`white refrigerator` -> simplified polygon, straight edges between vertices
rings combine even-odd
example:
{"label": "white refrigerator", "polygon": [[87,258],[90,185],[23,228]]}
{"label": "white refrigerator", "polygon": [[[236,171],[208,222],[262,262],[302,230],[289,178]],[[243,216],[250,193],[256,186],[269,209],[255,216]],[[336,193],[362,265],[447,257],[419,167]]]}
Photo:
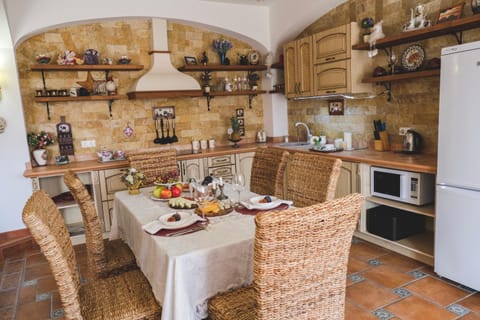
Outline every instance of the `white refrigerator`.
{"label": "white refrigerator", "polygon": [[441,67],[437,174],[436,197],[434,269],[437,274],[476,290],[480,290],[480,125],[480,41],[442,49]]}

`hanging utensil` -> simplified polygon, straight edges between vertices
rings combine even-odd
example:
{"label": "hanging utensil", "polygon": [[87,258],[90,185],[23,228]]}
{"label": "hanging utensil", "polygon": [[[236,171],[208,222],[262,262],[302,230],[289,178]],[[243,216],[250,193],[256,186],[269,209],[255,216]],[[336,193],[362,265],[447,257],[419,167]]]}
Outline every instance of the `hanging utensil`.
{"label": "hanging utensil", "polygon": [[165,139],[166,143],[170,143],[172,142],[172,138],[170,136],[170,130],[169,117],[167,112],[164,112],[164,116],[166,120],[166,127],[167,135]]}
{"label": "hanging utensil", "polygon": [[160,117],[161,135],[162,134],[160,141],[160,144],[166,144],[167,142],[166,143],[166,138],[164,136],[164,126],[163,117],[162,115],[158,116]]}
{"label": "hanging utensil", "polygon": [[172,122],[172,128],[173,134],[171,139],[173,143],[176,142],[178,142],[178,137],[176,136],[175,129],[175,115],[173,114],[171,114]]}
{"label": "hanging utensil", "polygon": [[153,142],[156,144],[160,144],[161,143],[161,139],[159,138],[158,121],[158,117],[155,117],[154,122],[155,127],[156,137]]}

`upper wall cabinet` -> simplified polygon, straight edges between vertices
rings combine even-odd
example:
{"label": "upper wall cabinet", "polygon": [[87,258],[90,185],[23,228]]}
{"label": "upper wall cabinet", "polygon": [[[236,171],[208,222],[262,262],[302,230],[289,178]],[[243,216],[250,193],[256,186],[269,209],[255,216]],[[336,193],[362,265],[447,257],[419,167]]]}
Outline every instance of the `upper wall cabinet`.
{"label": "upper wall cabinet", "polygon": [[313,47],[314,63],[317,64],[326,63],[351,58],[351,30],[350,25],[344,25],[332,29],[317,33],[318,34],[313,35]]}
{"label": "upper wall cabinet", "polygon": [[366,73],[371,72],[371,61],[367,56],[356,51],[352,51],[352,43],[360,40],[360,31],[357,23],[353,22],[352,23],[324,31],[313,35],[314,47],[314,90],[313,94],[316,96],[343,95],[370,94],[372,91],[372,85],[368,83],[362,83],[362,79]]}
{"label": "upper wall cabinet", "polygon": [[304,97],[312,96],[313,90],[313,71],[312,67],[313,63],[312,40],[311,36],[289,42],[284,45],[284,65],[285,87],[285,93],[287,98]]}

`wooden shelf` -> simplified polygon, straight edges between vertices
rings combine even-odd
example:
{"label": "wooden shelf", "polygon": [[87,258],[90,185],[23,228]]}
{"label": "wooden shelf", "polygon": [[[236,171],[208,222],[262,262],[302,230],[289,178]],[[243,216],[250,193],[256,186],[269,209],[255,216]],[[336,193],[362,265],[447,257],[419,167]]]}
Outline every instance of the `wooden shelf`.
{"label": "wooden shelf", "polygon": [[433,204],[426,205],[422,206],[417,206],[392,200],[382,198],[373,196],[371,196],[366,198],[367,201],[375,203],[401,209],[407,211],[412,212],[430,217],[435,218],[435,209]]}
{"label": "wooden shelf", "polygon": [[145,67],[142,65],[127,64],[109,65],[69,65],[47,64],[38,64],[30,66],[32,71],[136,71],[141,70]]}
{"label": "wooden shelf", "polygon": [[224,91],[214,91],[209,93],[204,95],[215,96],[233,96],[252,95],[263,94],[267,92],[264,90],[245,90],[243,91],[230,91],[232,92]]}
{"label": "wooden shelf", "polygon": [[267,69],[266,65],[215,65],[186,65],[177,69],[180,71],[185,72],[194,72],[217,71],[262,71]]}
{"label": "wooden shelf", "polygon": [[284,69],[284,64],[279,62],[275,62],[277,63],[273,63],[271,66],[271,68],[276,69]]}
{"label": "wooden shelf", "polygon": [[383,76],[374,77],[370,77],[362,79],[362,82],[367,83],[374,83],[391,82],[404,80],[421,78],[439,76],[440,74],[440,69],[433,69],[431,70],[427,70],[414,72],[410,72]]}
{"label": "wooden shelf", "polygon": [[[450,21],[439,23],[433,26],[411,31],[404,32],[381,39],[377,40],[375,46],[377,48],[386,48],[407,43],[445,35],[452,34],[475,28],[480,27],[480,15],[474,15],[472,16]],[[360,43],[352,46],[352,49],[357,50],[370,50],[370,43]]]}
{"label": "wooden shelf", "polygon": [[69,96],[63,97],[35,97],[35,102],[44,103],[48,102],[53,103],[57,102],[82,101],[108,101],[124,99],[127,97],[124,95],[114,95],[106,96],[94,95],[92,96],[83,96],[73,97]]}

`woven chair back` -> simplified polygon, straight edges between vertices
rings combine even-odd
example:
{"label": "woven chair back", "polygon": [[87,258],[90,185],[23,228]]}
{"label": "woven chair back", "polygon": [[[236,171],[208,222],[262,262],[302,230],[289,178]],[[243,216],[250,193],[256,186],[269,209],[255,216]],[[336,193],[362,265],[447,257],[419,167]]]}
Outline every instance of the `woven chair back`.
{"label": "woven chair back", "polygon": [[253,161],[252,166],[250,186],[251,191],[261,195],[272,195],[279,198],[284,198],[284,183],[285,173],[289,155],[288,151],[271,148],[257,148]]}
{"label": "woven chair back", "polygon": [[64,174],[64,181],[79,206],[84,224],[85,232],[85,238],[87,250],[87,261],[90,275],[94,276],[101,273],[104,268],[106,263],[105,250],[103,239],[102,229],[96,209],[94,201],[83,183],[75,173],[70,170]]}
{"label": "woven chair back", "polygon": [[76,268],[77,262],[70,236],[60,212],[46,191],[40,190],[33,193],[27,202],[23,210],[22,218],[49,263],[52,272],[57,284],[61,300],[63,305],[66,318],[73,319],[82,319],[80,311],[79,294],[80,282],[79,275]]}
{"label": "woven chair back", "polygon": [[259,214],[255,217],[256,228],[254,244],[254,288],[258,320],[303,319],[344,319],[346,280],[347,266],[352,237],[358,220],[363,198],[360,194],[352,194],[344,197],[303,208],[293,208],[281,211],[272,211]]}
{"label": "woven chair back", "polygon": [[328,200],[334,199],[338,179],[340,172],[342,161],[339,159],[325,157],[299,152],[293,154],[287,168],[287,185],[285,198],[292,201],[295,207],[303,207],[308,206]]}
{"label": "woven chair back", "polygon": [[146,176],[146,180],[144,181],[143,186],[152,186],[156,179],[168,173],[176,171],[178,175],[178,167],[176,157],[176,149],[167,149],[155,150],[149,149],[147,150],[143,150],[128,152],[127,155],[130,167],[135,168],[141,172]]}

